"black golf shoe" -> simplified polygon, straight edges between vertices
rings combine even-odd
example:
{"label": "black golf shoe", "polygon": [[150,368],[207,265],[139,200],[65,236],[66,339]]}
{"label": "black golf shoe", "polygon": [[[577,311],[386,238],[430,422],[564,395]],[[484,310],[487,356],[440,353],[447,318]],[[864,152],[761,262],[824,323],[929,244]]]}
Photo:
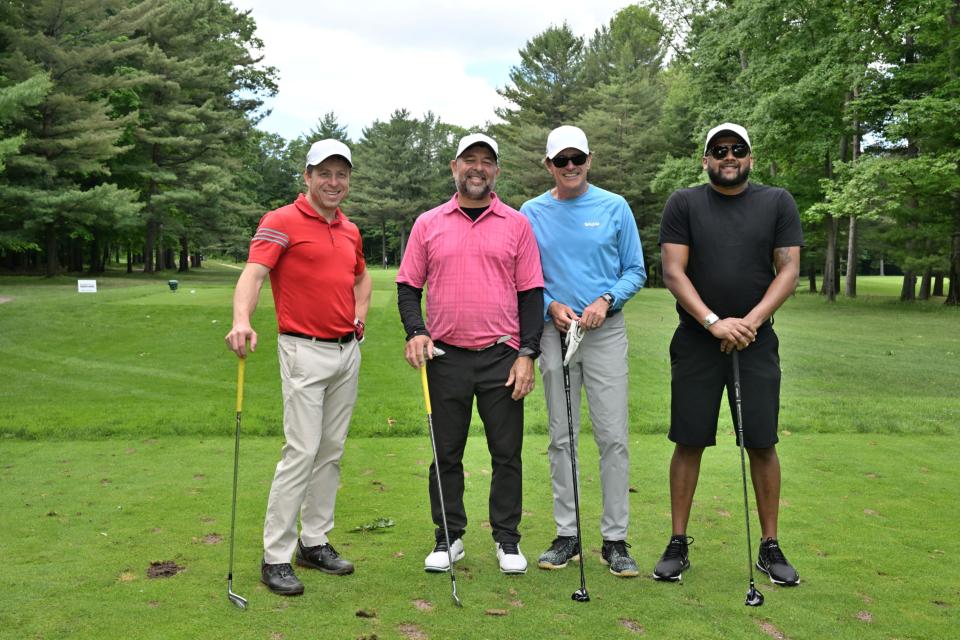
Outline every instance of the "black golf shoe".
{"label": "black golf shoe", "polygon": [[690,567],[688,556],[688,548],[694,538],[682,535],[673,535],[670,540],[664,552],[655,567],[653,577],[658,580],[679,581],[682,577],[682,572]]}
{"label": "black golf shoe", "polygon": [[609,565],[609,569],[611,573],[619,577],[636,577],[639,573],[638,568],[636,563],[627,550],[631,546],[623,540],[617,541],[612,541],[604,540],[601,551],[601,561],[605,564]]}
{"label": "black golf shoe", "polygon": [[767,574],[772,583],[785,586],[794,586],[799,584],[800,580],[798,573],[785,557],[776,538],[770,538],[761,542],[757,563],[757,568]]}
{"label": "black golf shoe", "polygon": [[579,545],[575,536],[559,536],[553,540],[550,548],[540,555],[538,559],[538,565],[540,569],[555,570],[565,568],[570,560],[580,561],[580,550]]}
{"label": "black golf shoe", "polygon": [[261,568],[261,582],[267,586],[271,592],[279,595],[290,596],[301,595],[304,591],[304,587],[295,574],[289,563],[273,564],[262,563]]}
{"label": "black golf shoe", "polygon": [[303,546],[302,541],[298,540],[296,559],[297,565],[309,568],[317,569],[329,574],[340,575],[346,575],[354,572],[354,564],[340,557],[337,551],[328,543],[321,545],[310,547]]}

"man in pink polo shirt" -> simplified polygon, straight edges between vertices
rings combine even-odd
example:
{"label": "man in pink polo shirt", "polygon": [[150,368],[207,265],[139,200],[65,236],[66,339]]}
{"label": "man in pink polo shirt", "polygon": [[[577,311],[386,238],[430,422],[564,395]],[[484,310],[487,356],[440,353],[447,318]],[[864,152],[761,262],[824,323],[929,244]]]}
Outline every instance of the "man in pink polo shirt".
{"label": "man in pink polo shirt", "polygon": [[[305,590],[289,563],[294,553],[298,565],[337,575],[353,573],[354,564],[340,557],[326,536],[334,525],[334,507],[339,482],[340,462],[357,393],[360,358],[359,343],[371,296],[371,281],[365,265],[359,229],[343,215],[339,205],[348,193],[352,166],[350,149],[340,141],[329,139],[315,142],[308,151],[304,179],[308,191],[294,202],[264,215],[251,242],[248,261],[238,281],[234,297],[232,330],[226,335],[227,346],[240,357],[246,357],[247,341],[252,352],[257,347],[257,334],[250,325],[262,285],[269,274],[279,328],[278,347],[284,407],[284,445],[271,488],[264,526],[261,580],[274,594],[299,595]],[[302,525],[299,537],[297,531],[298,514]]]}
{"label": "man in pink polo shirt", "polygon": [[[407,334],[405,357],[412,367],[420,367],[433,353],[434,342],[447,353],[441,358],[431,359],[428,371],[438,461],[450,538],[450,555],[455,563],[464,556],[463,536],[468,522],[463,502],[464,480],[462,461],[470,423],[474,395],[484,427],[492,465],[488,516],[501,571],[509,574],[524,573],[528,565],[519,547],[522,503],[522,473],[523,399],[534,387],[533,363],[539,353],[543,308],[543,281],[536,239],[526,218],[499,200],[493,190],[499,171],[497,142],[483,134],[469,134],[460,141],[451,169],[458,192],[447,202],[419,216],[413,227],[397,278],[399,311]],[[429,490],[436,545],[425,561],[426,572],[447,572],[449,563],[435,468],[430,466]],[[423,286],[427,285],[427,325],[420,310]]]}

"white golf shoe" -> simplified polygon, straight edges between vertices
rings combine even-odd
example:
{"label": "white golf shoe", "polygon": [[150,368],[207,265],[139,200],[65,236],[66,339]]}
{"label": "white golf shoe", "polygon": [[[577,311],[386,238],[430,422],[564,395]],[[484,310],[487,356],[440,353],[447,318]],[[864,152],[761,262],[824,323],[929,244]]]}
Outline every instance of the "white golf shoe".
{"label": "white golf shoe", "polygon": [[424,565],[425,572],[445,572],[449,570],[449,558],[452,557],[454,563],[462,559],[465,555],[464,547],[462,539],[458,538],[451,543],[449,556],[448,556],[446,540],[441,540],[437,542],[434,550],[425,558]]}
{"label": "white golf shoe", "polygon": [[496,543],[496,550],[501,572],[507,574],[524,574],[527,569],[527,561],[520,549],[517,543],[511,543]]}

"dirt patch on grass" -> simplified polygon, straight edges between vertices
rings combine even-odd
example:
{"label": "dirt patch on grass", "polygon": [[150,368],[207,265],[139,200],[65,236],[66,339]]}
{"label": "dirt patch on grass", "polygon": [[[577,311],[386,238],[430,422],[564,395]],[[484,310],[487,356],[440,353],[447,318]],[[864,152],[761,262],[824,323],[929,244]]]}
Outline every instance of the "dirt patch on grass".
{"label": "dirt patch on grass", "polygon": [[398,632],[405,638],[409,640],[429,640],[427,635],[418,625],[407,623],[397,625]]}
{"label": "dirt patch on grass", "polygon": [[13,300],[13,298],[11,297],[0,296],[0,304],[7,303]]}
{"label": "dirt patch on grass", "polygon": [[859,611],[857,615],[857,619],[864,622],[871,623],[873,622],[873,617],[871,613],[867,611]]}
{"label": "dirt patch on grass", "polygon": [[485,610],[485,614],[489,616],[496,617],[502,617],[508,614],[507,610],[503,609],[496,609],[493,608]]}
{"label": "dirt patch on grass", "polygon": [[413,601],[413,603],[416,609],[420,611],[427,612],[434,610],[434,604],[429,601],[421,599],[417,599]]}
{"label": "dirt patch on grass", "polygon": [[618,620],[620,624],[627,629],[632,632],[640,635],[645,634],[645,630],[643,626],[638,622],[631,619],[622,618]]}
{"label": "dirt patch on grass", "polygon": [[185,569],[172,561],[162,561],[158,562],[151,562],[149,567],[147,569],[147,578],[164,578],[171,577],[183,571]]}
{"label": "dirt patch on grass", "polygon": [[355,612],[356,617],[370,619],[377,618],[377,613],[373,610],[364,609],[360,609]]}
{"label": "dirt patch on grass", "polygon": [[222,535],[215,533],[209,533],[201,539],[204,544],[213,545],[221,543],[223,539]]}
{"label": "dirt patch on grass", "polygon": [[787,640],[786,635],[770,622],[764,621],[757,621],[759,628],[767,635],[776,640]]}

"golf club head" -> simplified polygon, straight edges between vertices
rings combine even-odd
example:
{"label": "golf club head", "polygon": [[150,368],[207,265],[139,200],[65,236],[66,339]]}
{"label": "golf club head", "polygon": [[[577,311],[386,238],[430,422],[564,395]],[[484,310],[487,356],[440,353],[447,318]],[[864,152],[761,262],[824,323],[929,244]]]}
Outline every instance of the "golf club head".
{"label": "golf club head", "polygon": [[764,602],[764,598],[761,592],[758,591],[752,584],[747,594],[745,601],[745,606],[757,607],[762,606]]}
{"label": "golf club head", "polygon": [[241,609],[246,609],[247,605],[247,600],[241,596],[228,590],[228,599],[237,607]]}
{"label": "golf club head", "polygon": [[571,600],[578,602],[589,602],[590,598],[588,593],[585,588],[581,588],[574,592],[571,596]]}
{"label": "golf club head", "polygon": [[462,608],[463,606],[461,601],[459,597],[456,593],[455,591],[451,594],[453,601],[458,608]]}

